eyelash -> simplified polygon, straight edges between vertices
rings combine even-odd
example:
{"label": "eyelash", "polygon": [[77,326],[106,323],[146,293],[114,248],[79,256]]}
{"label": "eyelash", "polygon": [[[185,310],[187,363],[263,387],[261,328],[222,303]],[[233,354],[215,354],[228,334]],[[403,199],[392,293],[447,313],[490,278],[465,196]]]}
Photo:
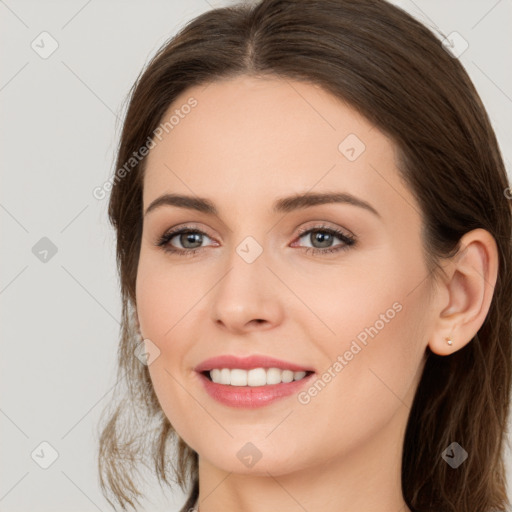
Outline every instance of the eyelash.
{"label": "eyelash", "polygon": [[[315,232],[324,232],[337,237],[344,242],[344,245],[338,245],[331,248],[320,249],[312,247],[302,247],[305,253],[320,254],[324,255],[328,253],[334,253],[346,250],[355,245],[356,241],[355,237],[350,236],[336,229],[325,226],[314,226],[316,227],[299,230],[298,239],[308,234]],[[171,231],[159,237],[155,245],[159,246],[166,252],[182,256],[192,257],[206,248],[204,247],[193,249],[179,249],[172,247],[169,243],[171,239],[178,235],[185,234],[200,234],[210,238],[207,234],[200,230],[190,227],[185,226],[176,230]]]}

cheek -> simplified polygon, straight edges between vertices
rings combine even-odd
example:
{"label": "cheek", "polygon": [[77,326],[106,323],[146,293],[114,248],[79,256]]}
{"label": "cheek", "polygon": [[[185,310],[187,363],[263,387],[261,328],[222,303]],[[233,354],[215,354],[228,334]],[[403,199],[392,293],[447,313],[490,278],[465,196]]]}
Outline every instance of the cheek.
{"label": "cheek", "polygon": [[[420,339],[415,337],[415,323],[422,311],[416,302],[409,298],[398,303],[392,300],[396,296],[382,295],[379,301],[376,296],[365,310],[356,317],[340,316],[335,327],[339,334],[333,343],[333,337],[323,337],[323,352],[329,356],[318,377],[317,390],[313,389],[308,403],[304,407],[304,417],[300,420],[307,423],[308,418],[323,418],[336,428],[322,432],[323,442],[340,451],[365,443],[374,436],[378,436],[392,418],[409,414],[420,373],[423,350]],[[309,398],[302,395],[303,404]],[[300,414],[295,414],[295,420],[299,419]],[[340,441],[340,431],[343,435]]]}
{"label": "cheek", "polygon": [[165,263],[164,259],[145,254],[143,249],[140,257],[136,286],[137,311],[142,337],[149,339],[158,347],[159,355],[148,367],[150,376],[155,393],[162,409],[174,428],[180,432],[187,432],[190,427],[185,413],[190,405],[190,396],[183,390],[183,385],[188,386],[184,381],[181,364],[185,357],[188,349],[187,340],[187,312],[192,315],[191,307],[198,301],[197,286],[188,286],[185,274]]}
{"label": "cheek", "polygon": [[202,291],[202,279],[192,276],[179,265],[172,265],[161,256],[151,254],[143,249],[139,263],[136,285],[137,311],[142,333],[147,338],[163,341],[171,338],[178,324],[181,320],[207,290]]}
{"label": "cheek", "polygon": [[365,270],[358,269],[331,274],[329,290],[323,287],[322,293],[315,291],[308,295],[308,304],[321,318],[332,333],[315,338],[312,330],[310,335],[326,357],[323,361],[322,369],[334,374],[335,378],[325,375],[329,382],[325,402],[340,403],[336,413],[341,416],[347,413],[347,406],[354,415],[367,414],[375,419],[380,414],[384,417],[398,407],[403,407],[402,400],[409,405],[405,397],[414,392],[425,349],[427,332],[426,317],[428,298],[425,289],[423,268],[420,260],[411,260],[398,264],[396,259],[382,257],[371,265],[364,266]]}

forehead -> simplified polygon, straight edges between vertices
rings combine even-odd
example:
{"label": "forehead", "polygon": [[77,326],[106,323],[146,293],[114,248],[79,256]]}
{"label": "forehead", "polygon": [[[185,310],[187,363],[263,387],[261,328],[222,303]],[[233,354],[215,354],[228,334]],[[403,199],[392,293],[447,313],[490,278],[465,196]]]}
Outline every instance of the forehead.
{"label": "forehead", "polygon": [[[400,182],[395,165],[395,147],[391,140],[344,102],[313,84],[288,80],[242,76],[186,89],[171,105],[161,121],[161,140],[154,138],[156,145],[151,149],[147,158],[144,182],[144,210],[153,199],[164,193],[179,193],[210,197],[222,208],[222,202],[229,202],[231,211],[251,210],[278,197],[308,191],[343,191],[371,199],[385,211],[388,203],[410,195]],[[164,123],[172,118],[166,129]]]}

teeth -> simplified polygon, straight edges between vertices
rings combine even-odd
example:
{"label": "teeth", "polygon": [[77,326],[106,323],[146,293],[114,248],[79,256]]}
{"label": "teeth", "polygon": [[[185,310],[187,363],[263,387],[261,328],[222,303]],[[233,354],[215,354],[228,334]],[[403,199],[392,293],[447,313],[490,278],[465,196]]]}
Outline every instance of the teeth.
{"label": "teeth", "polygon": [[276,368],[271,368],[267,369],[261,368],[257,368],[249,370],[237,369],[230,369],[225,368],[221,369],[214,369],[210,371],[210,376],[213,382],[225,385],[240,386],[259,386],[283,383],[287,383],[304,378],[307,375],[305,371],[294,372],[290,370],[283,370]]}

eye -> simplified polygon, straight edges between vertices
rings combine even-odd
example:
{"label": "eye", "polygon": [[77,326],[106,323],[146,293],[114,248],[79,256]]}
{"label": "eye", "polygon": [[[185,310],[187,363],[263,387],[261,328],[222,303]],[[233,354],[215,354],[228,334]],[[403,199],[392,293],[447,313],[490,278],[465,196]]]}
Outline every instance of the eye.
{"label": "eye", "polygon": [[[210,238],[207,234],[200,230],[188,226],[183,228],[177,229],[166,233],[159,238],[156,244],[161,247],[166,252],[172,253],[184,256],[192,256],[205,248],[200,246],[204,237]],[[176,248],[171,244],[171,240],[176,238],[181,247]]]}
{"label": "eye", "polygon": [[[356,243],[355,237],[344,233],[337,229],[324,226],[315,226],[315,227],[300,231],[299,240],[303,238],[309,239],[313,244],[317,244],[317,247],[303,247],[304,251],[307,253],[319,254],[332,253],[348,249]],[[332,246],[332,242],[336,237],[344,243]]]}
{"label": "eye", "polygon": [[[160,247],[166,252],[183,256],[193,256],[206,248],[202,244],[205,238],[212,240],[205,232],[190,226],[186,226],[167,232],[156,241],[156,245]],[[348,249],[356,243],[355,237],[344,233],[340,230],[322,225],[313,227],[308,229],[304,229],[299,232],[299,240],[305,238],[309,237],[313,244],[318,244],[320,247],[301,247],[306,253],[321,254],[333,253]],[[332,246],[332,241],[337,238],[343,243]],[[181,247],[177,247],[171,243],[174,238]]]}

